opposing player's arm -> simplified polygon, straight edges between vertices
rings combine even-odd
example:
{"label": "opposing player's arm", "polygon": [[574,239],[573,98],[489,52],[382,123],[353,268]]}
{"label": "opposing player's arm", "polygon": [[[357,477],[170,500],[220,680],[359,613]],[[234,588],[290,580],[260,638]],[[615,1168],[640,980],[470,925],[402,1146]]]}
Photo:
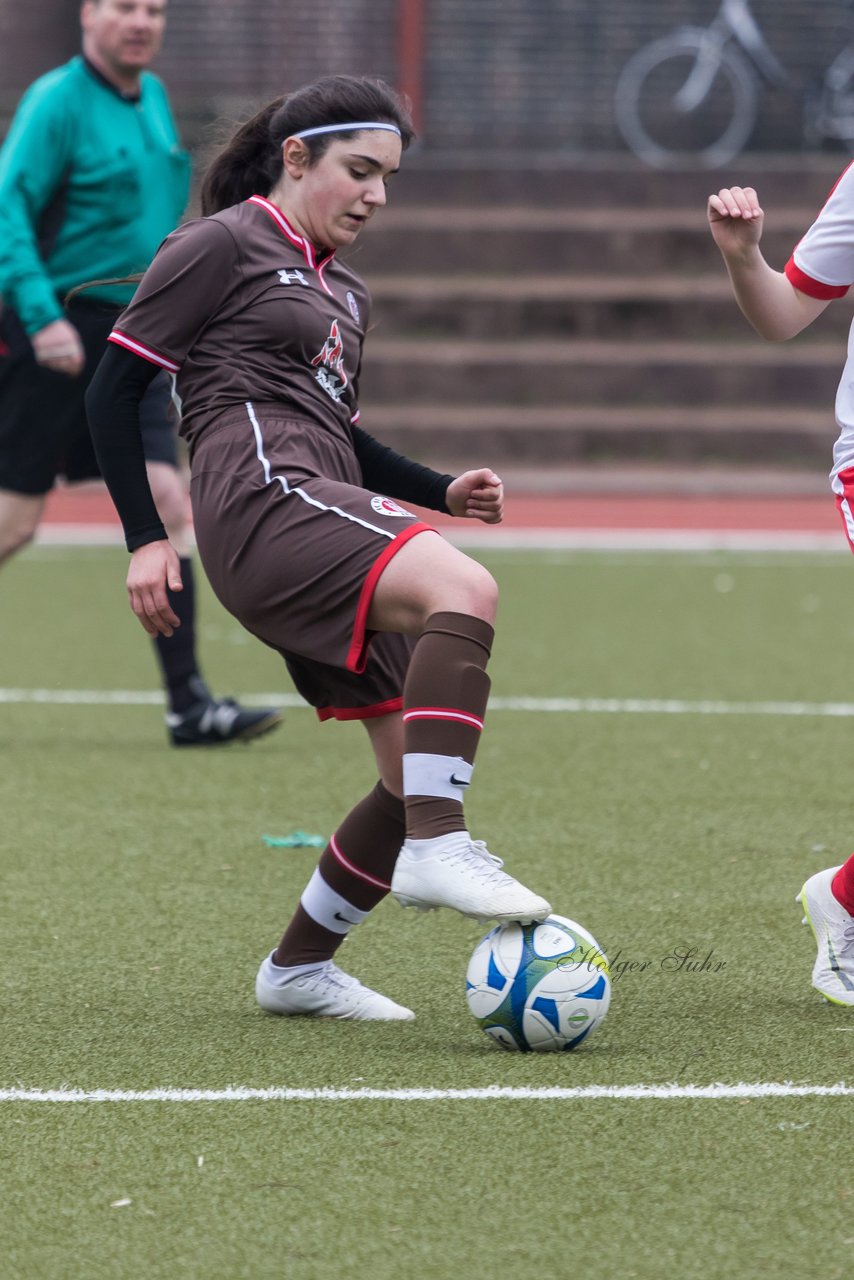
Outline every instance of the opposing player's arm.
{"label": "opposing player's arm", "polygon": [[726,258],[726,265],[736,300],[742,312],[759,335],[770,341],[785,341],[795,336],[810,325],[828,306],[830,299],[811,296],[792,284],[786,274],[775,270],[768,265],[757,248],[752,259]]}
{"label": "opposing player's arm", "polygon": [[707,214],[712,235],[724,259],[737,303],[748,321],[761,336],[771,341],[783,341],[795,336],[815,320],[829,304],[830,297],[814,296],[793,284],[787,274],[776,270],[767,263],[759,247],[765,217],[753,188],[723,188],[708,199]]}

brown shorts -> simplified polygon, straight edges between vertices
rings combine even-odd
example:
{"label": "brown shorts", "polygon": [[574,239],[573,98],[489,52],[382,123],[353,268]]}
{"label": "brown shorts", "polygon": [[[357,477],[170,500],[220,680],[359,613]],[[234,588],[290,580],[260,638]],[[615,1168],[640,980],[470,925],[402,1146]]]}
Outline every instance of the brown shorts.
{"label": "brown shorts", "polygon": [[362,489],[358,463],[347,443],[311,422],[284,417],[282,407],[251,405],[228,413],[206,430],[193,449],[191,494],[197,544],[206,573],[220,601],[251,633],[282,654],[298,690],[323,718],[358,719],[399,710],[412,642],[401,634],[369,632],[365,624],[376,584],[385,565],[412,536],[435,530],[388,498]]}

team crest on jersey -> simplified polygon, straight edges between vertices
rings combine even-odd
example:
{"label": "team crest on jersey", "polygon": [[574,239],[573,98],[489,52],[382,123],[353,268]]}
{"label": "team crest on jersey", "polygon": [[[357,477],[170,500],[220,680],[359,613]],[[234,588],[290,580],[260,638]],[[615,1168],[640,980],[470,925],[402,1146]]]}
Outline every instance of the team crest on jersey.
{"label": "team crest on jersey", "polygon": [[400,506],[393,500],[387,497],[379,495],[372,497],[370,505],[375,512],[382,515],[396,517],[410,517],[412,514]]}
{"label": "team crest on jersey", "polygon": [[321,350],[311,363],[316,370],[315,376],[319,385],[337,404],[350,383],[344,365],[344,350],[337,320],[332,320],[330,332]]}
{"label": "team crest on jersey", "polygon": [[348,291],[346,295],[346,301],[351,315],[356,323],[360,324],[360,310],[356,299],[352,291]]}

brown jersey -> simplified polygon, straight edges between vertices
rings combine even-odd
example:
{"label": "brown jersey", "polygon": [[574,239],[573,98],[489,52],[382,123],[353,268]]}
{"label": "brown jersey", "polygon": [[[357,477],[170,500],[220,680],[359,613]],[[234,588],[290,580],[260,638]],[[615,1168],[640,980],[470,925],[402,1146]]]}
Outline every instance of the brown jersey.
{"label": "brown jersey", "polygon": [[364,718],[398,711],[412,642],[400,634],[373,635],[367,626],[374,589],[387,562],[414,536],[428,531],[428,525],[384,495],[366,489],[350,430],[358,415],[357,384],[370,300],[361,279],[330,252],[321,258],[267,199],[257,196],[211,217],[185,224],[165,240],[109,340],[174,374],[182,404],[182,431],[191,446],[191,493],[196,540],[209,581],[222,603],[248,630],[284,656],[297,687],[323,718]]}
{"label": "brown jersey", "polygon": [[363,281],[329,250],[320,256],[268,199],[254,195],[248,200],[210,217],[187,222],[164,241],[130,305],[120,317],[109,339],[174,374],[181,403],[182,431],[192,449],[206,429],[225,412],[248,402],[276,403],[295,418],[314,422],[350,447],[349,424],[358,419],[357,389],[363,342],[371,303]]}

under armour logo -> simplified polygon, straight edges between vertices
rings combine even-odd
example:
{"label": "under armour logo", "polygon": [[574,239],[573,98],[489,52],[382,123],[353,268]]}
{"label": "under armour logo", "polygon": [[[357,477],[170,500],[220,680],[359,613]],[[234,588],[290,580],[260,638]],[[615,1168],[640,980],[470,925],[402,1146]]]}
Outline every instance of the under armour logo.
{"label": "under armour logo", "polygon": [[278,276],[281,283],[286,284],[298,283],[304,285],[308,283],[303,273],[299,269],[289,270],[283,269],[278,271]]}

